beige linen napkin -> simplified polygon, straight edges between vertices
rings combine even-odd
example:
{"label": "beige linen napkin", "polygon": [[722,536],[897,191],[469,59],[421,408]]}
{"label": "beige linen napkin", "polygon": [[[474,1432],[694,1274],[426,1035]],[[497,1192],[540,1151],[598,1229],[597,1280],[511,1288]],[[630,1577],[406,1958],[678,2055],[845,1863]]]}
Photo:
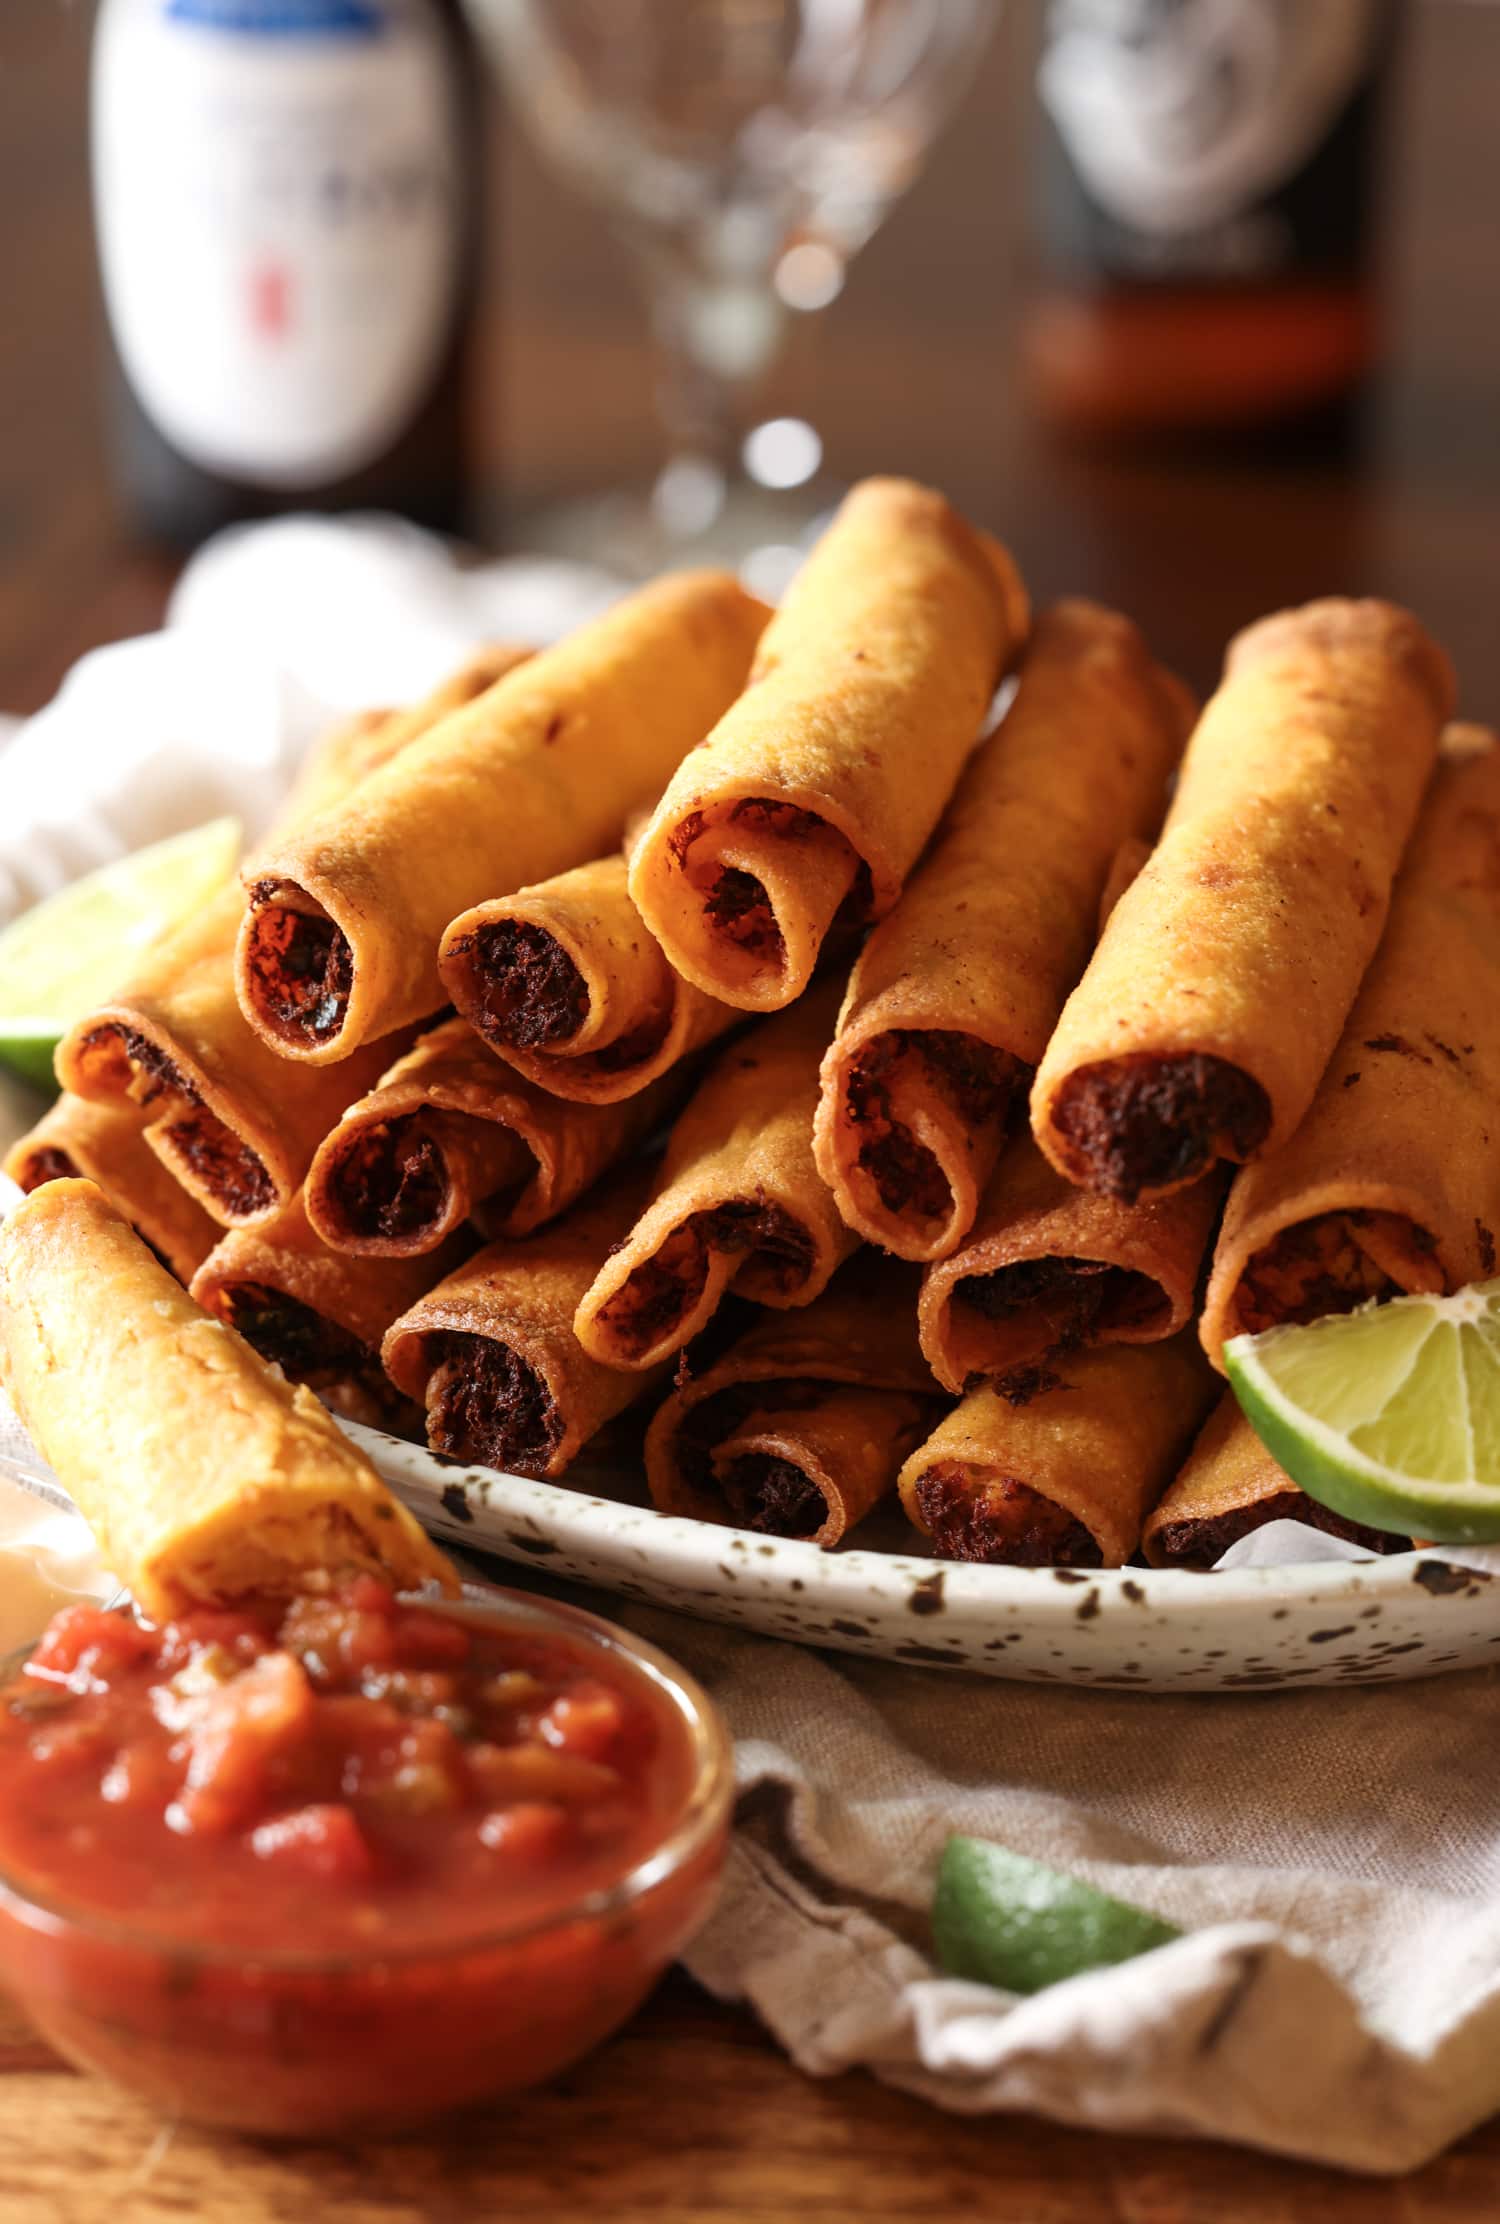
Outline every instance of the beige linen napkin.
{"label": "beige linen napkin", "polygon": [[[719,1997],[749,2002],[804,2071],[825,2075],[856,2065],[956,2112],[1027,2111],[1094,2128],[1210,2137],[1373,2173],[1409,2171],[1500,2107],[1500,1687],[1492,1671],[1382,1688],[1186,1697],[1045,1689],[823,1655],[618,1602],[606,1607],[699,1673],[724,1709],[737,1740],[741,1815],[720,1910],[686,1957],[691,1972]],[[1190,1936],[1137,1961],[1075,1979],[1028,1999],[944,1977],[929,1957],[926,1919],[938,1857],[951,1831],[987,1838],[1067,1870],[1186,1928]]]}

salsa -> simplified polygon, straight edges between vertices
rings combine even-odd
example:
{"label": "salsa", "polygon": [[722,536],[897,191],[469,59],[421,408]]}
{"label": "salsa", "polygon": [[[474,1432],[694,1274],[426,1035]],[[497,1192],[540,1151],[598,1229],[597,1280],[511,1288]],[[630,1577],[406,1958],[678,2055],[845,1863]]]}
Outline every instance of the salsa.
{"label": "salsa", "polygon": [[398,1600],[377,1578],[362,1575],[331,1595],[271,1606],[196,1611],[160,1629],[82,1604],[60,1612],[0,1701],[0,1869],[57,1900],[214,1944],[320,1950],[389,1941],[403,1948],[526,1923],[617,1879],[651,1849],[686,1795],[689,1758],[643,1678],[602,1682],[596,1662],[558,1637],[485,1629]]}
{"label": "salsa", "polygon": [[321,1596],[192,1612],[160,1628],[87,1605],[65,1608],[0,1694],[0,1968],[59,2046],[189,2114],[255,2129],[300,2131],[416,2116],[550,2073],[621,2020],[706,1910],[723,1851],[729,1783],[719,1746],[717,1804],[685,1857],[627,1893],[620,1890],[703,1803],[704,1739],[678,1694],[573,1616],[480,1619],[403,1600],[364,1574]]}

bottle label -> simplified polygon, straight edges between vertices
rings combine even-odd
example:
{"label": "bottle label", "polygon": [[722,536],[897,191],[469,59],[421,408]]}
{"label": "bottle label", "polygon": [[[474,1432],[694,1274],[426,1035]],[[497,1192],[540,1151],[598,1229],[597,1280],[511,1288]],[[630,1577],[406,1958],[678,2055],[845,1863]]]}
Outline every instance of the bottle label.
{"label": "bottle label", "polygon": [[1366,104],[1357,99],[1372,75],[1390,20],[1385,0],[1051,0],[1039,82],[1041,97],[1074,184],[1071,209],[1053,186],[1050,227],[1076,259],[1129,278],[1261,278],[1295,266],[1347,264],[1358,257],[1359,197],[1347,174],[1359,165]]}
{"label": "bottle label", "polygon": [[431,0],[103,0],[96,40],[93,88],[95,206],[106,306],[125,373],[146,414],[189,461],[220,476],[291,491],[334,481],[376,460],[402,436],[437,374],[453,316],[464,222],[457,165],[459,126],[449,60]]}

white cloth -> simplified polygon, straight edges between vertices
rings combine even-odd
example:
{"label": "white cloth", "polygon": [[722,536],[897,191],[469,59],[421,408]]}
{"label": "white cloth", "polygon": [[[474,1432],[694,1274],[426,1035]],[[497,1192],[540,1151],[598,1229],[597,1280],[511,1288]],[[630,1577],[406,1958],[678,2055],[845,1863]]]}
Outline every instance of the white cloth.
{"label": "white cloth", "polygon": [[[751,2002],[801,2067],[817,2075],[857,2065],[958,2112],[1019,2108],[1102,2128],[1200,2134],[1373,2172],[1411,2169],[1500,2105],[1500,1772],[1493,1763],[1498,1688],[1491,1673],[1381,1689],[1179,1698],[1045,1690],[835,1658],[605,1600],[705,1677],[735,1732],[743,1800],[723,1905],[687,1961],[711,1990]],[[616,591],[608,578],[517,561],[460,572],[438,543],[409,529],[296,520],[225,537],[188,570],[164,633],[94,653],[0,755],[0,918],[109,855],[231,809],[254,831],[302,748],[331,714],[420,692],[481,637],[549,638]],[[954,1829],[989,1838],[1074,1872],[1185,1927],[1191,1935],[1145,1959],[1067,1982],[1027,2002],[942,1977],[927,1955],[926,1914],[941,1845]],[[1236,1548],[1239,1558],[1307,1558],[1345,1550],[1290,1523]],[[30,1447],[5,1415],[0,1468],[46,1485]],[[22,1090],[0,1117],[26,1117]]]}

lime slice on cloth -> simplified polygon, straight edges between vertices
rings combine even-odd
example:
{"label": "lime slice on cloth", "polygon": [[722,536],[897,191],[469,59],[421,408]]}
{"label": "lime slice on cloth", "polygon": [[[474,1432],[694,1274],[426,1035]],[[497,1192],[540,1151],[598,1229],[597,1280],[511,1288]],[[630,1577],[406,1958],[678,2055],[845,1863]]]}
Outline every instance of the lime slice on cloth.
{"label": "lime slice on cloth", "polygon": [[237,862],[241,832],[238,820],[224,816],[135,852],[75,881],[20,916],[0,936],[0,1062],[40,1088],[53,1089],[52,1051],[76,1018],[114,993],[141,952],[156,938],[195,912],[221,888]]}
{"label": "lime slice on cloth", "polygon": [[1500,1541],[1500,1279],[1444,1296],[1410,1296],[1372,1304],[1350,1314],[1233,1339],[1226,1346],[1225,1361],[1241,1407],[1276,1461],[1309,1495],[1348,1520],[1381,1530],[1449,1544]]}
{"label": "lime slice on cloth", "polygon": [[1177,1927],[1072,1877],[996,1844],[963,1836],[950,1837],[941,1858],[931,1920],[937,1957],[948,1973],[1028,1995],[1085,1971],[1124,1962],[1183,1936]]}

